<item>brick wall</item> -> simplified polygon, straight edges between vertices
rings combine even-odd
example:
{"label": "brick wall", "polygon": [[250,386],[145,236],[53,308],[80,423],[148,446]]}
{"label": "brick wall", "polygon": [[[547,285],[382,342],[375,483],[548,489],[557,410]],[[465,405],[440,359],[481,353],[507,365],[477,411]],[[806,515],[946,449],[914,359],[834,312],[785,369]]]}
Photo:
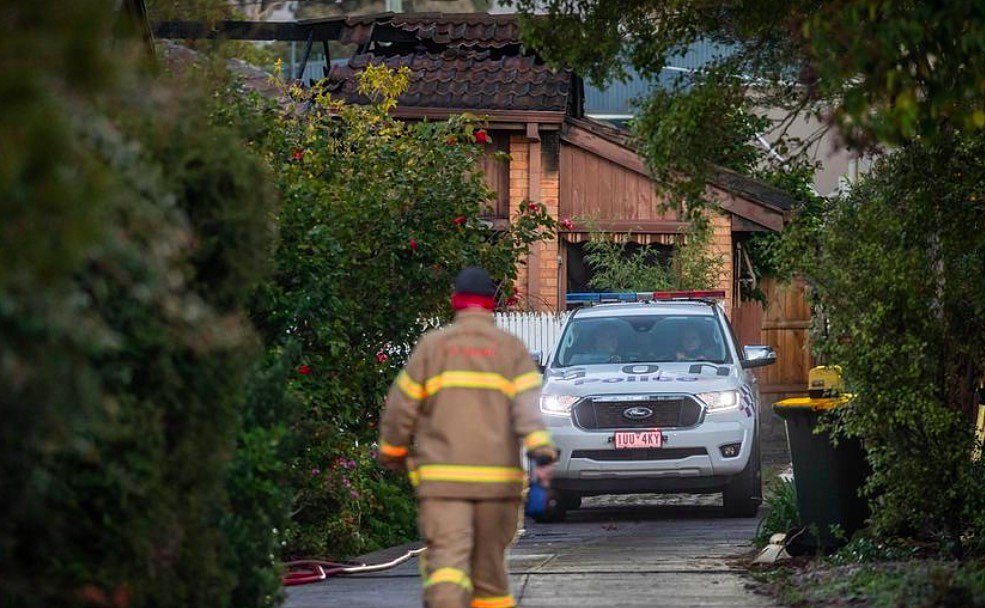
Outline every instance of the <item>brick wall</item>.
{"label": "brick wall", "polygon": [[731,218],[729,214],[722,212],[713,214],[711,219],[712,233],[711,251],[713,255],[721,256],[722,263],[720,277],[715,289],[725,290],[725,297],[724,308],[727,314],[731,314],[735,294],[733,294],[733,283],[734,267]]}

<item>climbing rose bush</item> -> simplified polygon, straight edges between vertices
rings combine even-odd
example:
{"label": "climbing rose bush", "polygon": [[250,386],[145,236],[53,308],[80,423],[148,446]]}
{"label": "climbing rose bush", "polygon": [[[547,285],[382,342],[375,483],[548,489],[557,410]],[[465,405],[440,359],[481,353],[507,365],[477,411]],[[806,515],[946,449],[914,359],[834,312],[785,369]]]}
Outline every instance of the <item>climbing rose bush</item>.
{"label": "climbing rose bush", "polygon": [[368,106],[347,105],[318,90],[286,89],[287,107],[278,109],[278,121],[264,144],[283,199],[275,218],[281,238],[273,281],[258,292],[254,315],[272,352],[289,353],[298,372],[289,381],[289,390],[301,407],[294,428],[296,447],[289,461],[295,488],[294,527],[287,535],[285,555],[342,558],[416,536],[414,504],[404,477],[382,471],[372,459],[376,425],[386,391],[424,328],[450,318],[450,290],[455,274],[466,265],[482,265],[500,284],[500,303],[514,297],[517,267],[533,242],[552,234],[556,227],[543,205],[526,203],[508,231],[495,232],[482,217],[491,212],[492,194],[476,164],[491,137],[471,115],[456,116],[444,122],[400,122],[391,116],[398,95],[408,86],[409,72],[370,66],[360,78],[360,92],[374,101]]}

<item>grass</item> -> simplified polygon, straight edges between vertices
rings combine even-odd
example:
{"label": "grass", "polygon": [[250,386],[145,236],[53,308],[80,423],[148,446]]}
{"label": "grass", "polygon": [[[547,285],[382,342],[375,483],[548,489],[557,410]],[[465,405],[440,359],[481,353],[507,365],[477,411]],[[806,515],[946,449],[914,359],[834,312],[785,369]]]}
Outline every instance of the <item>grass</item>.
{"label": "grass", "polygon": [[862,608],[985,608],[985,562],[978,561],[962,562],[916,559],[905,561],[884,561],[836,565],[827,560],[819,560],[757,572],[752,575],[760,584],[760,591],[772,596],[785,605],[797,608],[810,606],[823,608],[849,605]]}

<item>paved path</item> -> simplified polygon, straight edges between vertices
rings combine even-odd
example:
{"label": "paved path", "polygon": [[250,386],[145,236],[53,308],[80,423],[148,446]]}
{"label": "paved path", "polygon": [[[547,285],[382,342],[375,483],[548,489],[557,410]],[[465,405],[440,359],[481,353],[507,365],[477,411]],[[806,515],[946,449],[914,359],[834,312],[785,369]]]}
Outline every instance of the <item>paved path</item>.
{"label": "paved path", "polygon": [[[522,608],[577,608],[586,607],[653,608],[691,608],[706,607],[755,608],[777,606],[770,599],[748,592],[741,577],[742,557],[751,551],[749,540],[754,534],[759,518],[724,519],[718,496],[637,497],[598,497],[586,500],[583,509],[571,512],[566,523],[542,525],[527,520],[525,532],[512,550],[509,562],[513,592]],[[330,579],[325,582],[288,588],[287,608],[419,608],[420,587],[416,558],[385,572]],[[402,555],[408,547],[398,547],[364,557],[366,563],[378,563]]]}

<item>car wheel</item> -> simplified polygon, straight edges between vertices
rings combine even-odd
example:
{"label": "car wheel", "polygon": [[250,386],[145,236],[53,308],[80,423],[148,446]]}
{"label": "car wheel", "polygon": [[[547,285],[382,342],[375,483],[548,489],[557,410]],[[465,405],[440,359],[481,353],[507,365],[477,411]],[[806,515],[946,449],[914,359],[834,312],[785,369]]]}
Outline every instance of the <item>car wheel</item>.
{"label": "car wheel", "polygon": [[567,509],[564,504],[559,498],[558,494],[552,491],[550,498],[546,507],[542,513],[531,518],[538,523],[554,523],[563,521],[566,517],[567,513]]}
{"label": "car wheel", "polygon": [[564,507],[565,510],[576,510],[581,507],[582,497],[580,494],[575,494],[567,492],[557,492],[557,502]]}
{"label": "car wheel", "polygon": [[728,482],[723,491],[723,504],[726,517],[734,518],[755,516],[762,500],[760,460],[760,452],[757,439],[753,451],[745,468]]}

